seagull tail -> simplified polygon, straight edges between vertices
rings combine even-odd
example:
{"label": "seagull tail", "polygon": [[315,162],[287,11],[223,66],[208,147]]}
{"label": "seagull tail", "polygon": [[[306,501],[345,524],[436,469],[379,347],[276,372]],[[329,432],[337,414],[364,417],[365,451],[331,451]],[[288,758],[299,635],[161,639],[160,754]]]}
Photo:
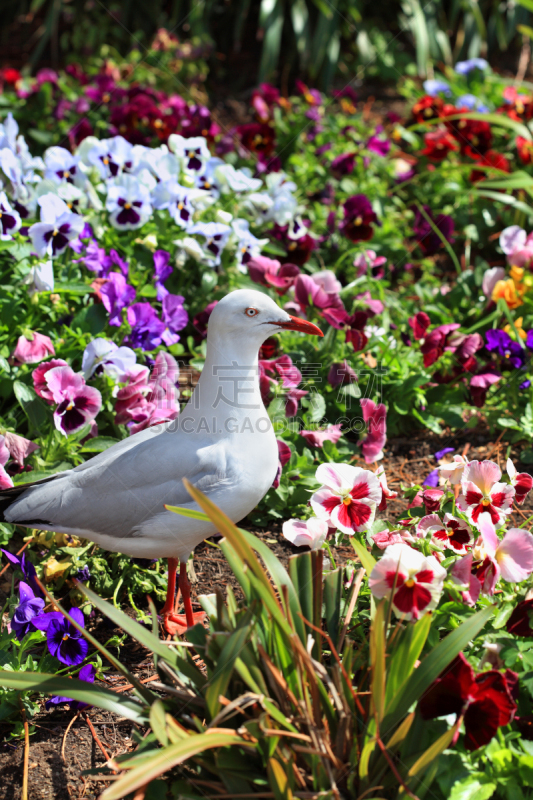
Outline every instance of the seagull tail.
{"label": "seagull tail", "polygon": [[[46,483],[56,478],[57,474],[38,481],[30,482],[2,490],[0,490],[0,522],[10,522],[6,518],[5,514],[13,503],[19,499],[25,491],[34,486]],[[31,525],[31,522],[43,522],[40,520],[17,521],[15,524],[26,526]]]}

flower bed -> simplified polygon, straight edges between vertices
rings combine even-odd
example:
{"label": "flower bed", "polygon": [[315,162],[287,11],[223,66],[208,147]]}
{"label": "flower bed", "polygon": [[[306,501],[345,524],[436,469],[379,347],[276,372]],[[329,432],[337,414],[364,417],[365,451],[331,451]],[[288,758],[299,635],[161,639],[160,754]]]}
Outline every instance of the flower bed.
{"label": "flower bed", "polygon": [[[364,724],[351,732],[362,743],[356,757],[339,744],[335,772],[345,791],[367,792],[370,776],[361,772],[365,741],[381,765],[379,729],[388,702],[378,694],[379,650],[392,657],[399,639],[412,661],[409,674],[416,684],[416,662],[432,659],[415,721],[440,751],[453,744],[469,787],[481,761],[469,752],[504,745],[511,761],[527,772],[529,748],[515,743],[532,715],[527,651],[533,543],[523,506],[533,482],[527,471],[507,460],[505,477],[498,463],[451,453],[445,437],[466,428],[497,436],[526,465],[533,462],[530,354],[532,348],[531,273],[531,99],[491,74],[486,64],[472,60],[419,89],[406,80],[407,114],[377,116],[348,89],[329,97],[300,83],[296,97],[284,98],[274,87],[263,85],[252,96],[253,121],[222,131],[207,108],[151,87],[135,85],[108,66],[96,73],[40,74],[32,82],[3,70],[6,113],[0,132],[1,207],[0,266],[2,273],[0,489],[19,485],[66,470],[147,427],[176,420],[203,367],[208,319],[217,301],[233,288],[262,288],[291,312],[319,324],[326,335],[318,344],[288,332],[265,341],[258,364],[261,392],[279,439],[279,470],[273,487],[250,519],[257,524],[282,523],[286,540],[319,553],[351,538],[355,553],[341,573],[333,560],[326,569],[327,617],[344,615],[356,580],[361,594],[355,612],[360,631],[349,638],[351,679]],[[106,597],[110,616],[126,601],[146,623],[150,619],[142,596],[164,597],[164,566],[106,554],[89,543],[61,534],[34,532],[24,553],[14,556],[15,527],[3,522],[0,535],[6,556],[21,580],[12,596],[4,667],[32,672],[37,648],[42,672],[66,668],[86,683],[103,678],[102,661],[84,636],[86,616]],[[411,486],[387,486],[389,440],[421,428],[443,437],[430,475]],[[371,775],[385,769],[387,793],[396,779],[419,786],[407,765],[419,762],[413,736]],[[340,681],[321,652],[313,652],[319,668],[299,656],[307,680]],[[205,599],[214,643],[221,632],[238,638],[238,629]],[[46,117],[46,137],[27,123],[32,103],[54,108],[58,125]],[[325,791],[328,779],[308,760],[299,764],[306,788]],[[42,580],[71,606],[70,618],[46,608]],[[283,639],[294,622],[286,604],[269,606]],[[382,518],[388,504],[403,493],[407,508],[398,519]],[[278,667],[296,657],[284,638],[284,650],[267,651]],[[89,697],[78,684],[71,702],[99,704],[98,685]],[[195,644],[209,670],[217,664],[197,630]],[[296,566],[289,576],[305,617],[305,596]],[[460,630],[446,657],[433,655],[438,642]],[[250,630],[247,642],[254,654],[271,645]],[[90,131],[82,116],[89,101],[100,109]],[[208,703],[211,723],[222,709],[199,689],[198,702]],[[20,133],[18,118],[33,141],[46,145],[40,156]],[[248,604],[258,599],[244,579],[235,572]],[[256,752],[258,773],[280,774]],[[11,690],[3,698],[6,717],[17,712]],[[408,706],[393,725],[414,723]],[[331,654],[340,628],[327,625]],[[360,769],[356,783],[347,782],[342,769]],[[277,764],[301,758],[278,749]],[[445,797],[450,786],[439,772],[438,789]],[[452,726],[431,719],[455,713]],[[398,689],[400,678],[392,669],[387,681]],[[130,707],[145,724],[149,711]],[[158,731],[156,740],[165,747],[169,734]],[[70,698],[64,685],[55,702]],[[230,546],[244,548],[238,532]],[[321,599],[313,623],[321,625]],[[38,708],[27,699],[27,715]]]}

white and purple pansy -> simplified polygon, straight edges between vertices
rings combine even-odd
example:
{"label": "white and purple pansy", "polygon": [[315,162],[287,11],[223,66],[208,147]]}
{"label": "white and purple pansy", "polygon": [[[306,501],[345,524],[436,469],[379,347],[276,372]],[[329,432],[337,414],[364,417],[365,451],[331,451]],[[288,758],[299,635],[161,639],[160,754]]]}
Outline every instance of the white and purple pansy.
{"label": "white and purple pansy", "polygon": [[87,381],[93,374],[103,373],[117,381],[122,382],[128,372],[136,363],[136,354],[132,349],[126,346],[117,346],[114,342],[101,338],[96,338],[89,343],[85,349],[82,360],[82,370]]}
{"label": "white and purple pansy", "polygon": [[100,141],[92,148],[87,155],[87,160],[91,165],[96,167],[103,179],[115,178],[124,172],[128,172],[132,169],[134,161],[133,150],[133,146],[121,136],[117,136],[112,138]]}
{"label": "white and purple pansy", "polygon": [[191,190],[181,186],[178,182],[171,180],[158,183],[153,191],[152,196],[153,204],[155,209],[167,209],[176,224],[185,229],[189,228],[192,223],[192,218],[194,213],[194,209],[191,203]]}
{"label": "white and purple pansy", "polygon": [[184,169],[188,172],[196,173],[201,172],[211,155],[204,137],[197,137],[185,138],[177,134],[170,134],[168,141],[169,149],[177,155],[183,162]]}
{"label": "white and purple pansy", "polygon": [[54,146],[47,149],[44,157],[45,161],[45,179],[51,180],[55,183],[62,183],[64,180],[81,186],[85,181],[85,176],[81,171],[79,165],[80,160],[79,156],[74,156],[66,149],[58,146]]}
{"label": "white and purple pansy", "polygon": [[20,228],[21,224],[20,215],[14,210],[9,202],[5,192],[1,191],[0,194],[0,240],[6,241],[12,239],[13,234]]}
{"label": "white and purple pansy", "polygon": [[110,222],[115,228],[125,230],[133,230],[141,227],[150,218],[152,211],[149,190],[132,175],[122,175],[110,182],[105,206],[110,214]]}
{"label": "white and purple pansy", "polygon": [[237,239],[237,261],[239,268],[242,272],[246,272],[246,266],[251,259],[259,255],[263,247],[268,243],[268,239],[259,239],[252,234],[249,229],[249,222],[243,219],[237,219],[232,221],[232,225],[233,231]]}
{"label": "white and purple pansy", "polygon": [[52,192],[39,197],[38,202],[41,208],[41,222],[33,224],[28,231],[35,249],[39,257],[47,255],[54,257],[63,252],[71,240],[76,239],[84,226],[83,217],[71,212],[63,200]]}
{"label": "white and purple pansy", "polygon": [[191,227],[188,232],[192,234],[199,234],[205,238],[204,251],[206,256],[213,265],[219,265],[221,260],[221,254],[226,245],[232,229],[227,225],[220,223],[213,222],[203,223],[200,222]]}

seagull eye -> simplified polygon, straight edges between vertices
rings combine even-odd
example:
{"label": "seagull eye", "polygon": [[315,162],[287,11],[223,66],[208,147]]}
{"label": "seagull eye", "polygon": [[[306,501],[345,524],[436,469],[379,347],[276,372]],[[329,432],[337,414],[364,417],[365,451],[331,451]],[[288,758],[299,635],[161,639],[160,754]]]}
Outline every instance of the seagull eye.
{"label": "seagull eye", "polygon": [[250,307],[246,309],[245,308],[245,313],[248,317],[252,317],[256,316],[259,312],[256,308]]}

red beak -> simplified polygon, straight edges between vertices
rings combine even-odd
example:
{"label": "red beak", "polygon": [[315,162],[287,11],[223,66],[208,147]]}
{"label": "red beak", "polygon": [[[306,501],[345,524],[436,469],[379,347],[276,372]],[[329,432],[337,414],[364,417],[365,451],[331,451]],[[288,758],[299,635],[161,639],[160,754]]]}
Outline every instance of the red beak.
{"label": "red beak", "polygon": [[308,334],[323,337],[324,335],[320,328],[314,324],[306,320],[294,316],[290,316],[290,321],[284,321],[273,323],[271,323],[284,329],[298,331]]}

